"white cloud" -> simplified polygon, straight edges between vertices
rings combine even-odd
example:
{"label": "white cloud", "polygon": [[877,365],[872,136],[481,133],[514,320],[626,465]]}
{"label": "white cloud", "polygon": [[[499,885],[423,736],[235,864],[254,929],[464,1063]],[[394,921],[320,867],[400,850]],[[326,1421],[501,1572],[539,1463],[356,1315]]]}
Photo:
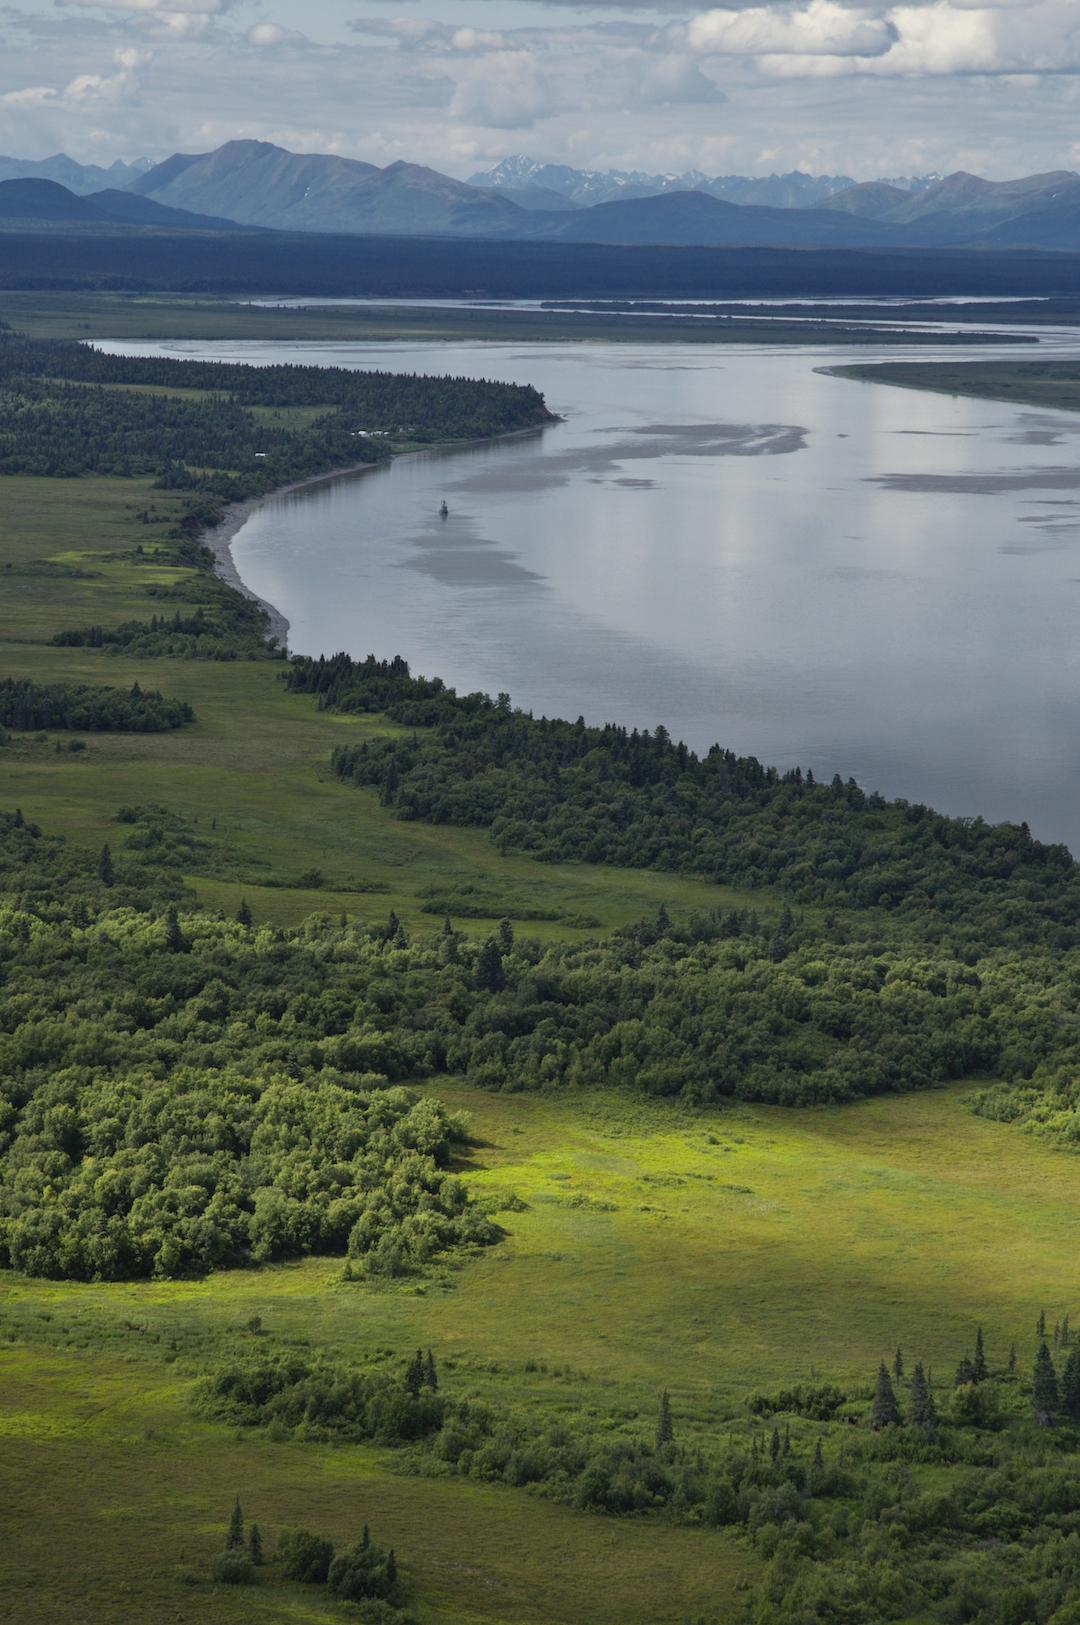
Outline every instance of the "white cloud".
{"label": "white cloud", "polygon": [[459,75],[449,108],[451,117],[464,123],[477,124],[492,128],[519,129],[528,128],[551,109],[551,92],[547,79],[530,53],[523,51],[503,51],[486,55],[468,65]]}
{"label": "white cloud", "polygon": [[980,74],[1073,73],[1080,71],[1080,11],[1072,0],[994,0],[989,4],[965,0],[933,0],[928,4],[900,4],[875,10],[843,8],[832,0],[813,0],[800,8],[756,6],[745,10],[713,10],[696,15],[684,26],[667,31],[672,40],[680,38],[701,55],[750,57],[763,74],[779,77],[832,77],[855,74],[917,78]]}
{"label": "white cloud", "polygon": [[222,13],[228,8],[229,0],[166,0],[132,0],[54,0],[59,7],[90,7],[120,12],[217,15]]}
{"label": "white cloud", "polygon": [[831,0],[813,0],[804,9],[786,11],[758,6],[747,10],[711,10],[692,18],[685,31],[689,47],[704,54],[756,56],[768,54],[873,56],[888,50],[897,37],[895,26],[883,16],[842,7]]}
{"label": "white cloud", "polygon": [[283,43],[294,44],[307,44],[305,36],[270,22],[263,22],[254,25],[247,30],[246,38],[249,43],[259,47],[272,47]]}

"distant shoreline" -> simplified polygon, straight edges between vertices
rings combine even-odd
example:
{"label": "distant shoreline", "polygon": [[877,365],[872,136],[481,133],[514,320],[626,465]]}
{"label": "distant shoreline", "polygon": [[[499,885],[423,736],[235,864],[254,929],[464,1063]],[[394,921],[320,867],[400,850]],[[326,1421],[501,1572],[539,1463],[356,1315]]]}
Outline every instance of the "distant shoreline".
{"label": "distant shoreline", "polygon": [[386,467],[399,458],[424,454],[430,451],[462,448],[540,434],[549,424],[564,421],[558,414],[550,414],[547,421],[535,426],[465,441],[448,441],[391,453],[389,457],[378,462],[352,465],[285,484],[261,495],[228,505],[222,522],[199,533],[198,542],[215,553],[215,575],[266,612],[269,618],[267,638],[276,637],[281,648],[286,650],[290,622],[276,606],[261,598],[244,582],[237,568],[231,549],[231,541],[252,515],[265,504],[285,494],[314,484],[335,480],[349,475],[371,473]]}

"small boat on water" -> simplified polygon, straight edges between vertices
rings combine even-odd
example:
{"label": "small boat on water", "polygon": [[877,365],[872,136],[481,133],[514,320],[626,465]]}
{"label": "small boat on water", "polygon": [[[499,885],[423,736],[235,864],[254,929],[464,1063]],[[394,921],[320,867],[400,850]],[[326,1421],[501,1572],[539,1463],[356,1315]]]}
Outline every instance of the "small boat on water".
{"label": "small boat on water", "polygon": [[439,511],[442,518],[448,517],[449,510],[445,500],[442,503]]}

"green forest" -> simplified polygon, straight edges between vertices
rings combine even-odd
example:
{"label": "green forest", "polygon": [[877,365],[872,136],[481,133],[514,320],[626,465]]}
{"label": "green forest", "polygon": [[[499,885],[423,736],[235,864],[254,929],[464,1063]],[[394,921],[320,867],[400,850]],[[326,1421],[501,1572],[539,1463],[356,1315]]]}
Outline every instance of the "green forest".
{"label": "green forest", "polygon": [[[263,493],[282,485],[347,466],[379,461],[390,455],[389,441],[413,443],[476,438],[537,427],[552,417],[534,389],[458,378],[426,378],[292,365],[269,367],[113,356],[84,345],[0,333],[0,474],[69,478],[85,474],[154,475],[157,489],[205,491],[226,502]],[[301,427],[277,421],[272,412],[299,407],[317,407],[319,413]],[[176,390],[198,393],[198,398],[167,393]]]}

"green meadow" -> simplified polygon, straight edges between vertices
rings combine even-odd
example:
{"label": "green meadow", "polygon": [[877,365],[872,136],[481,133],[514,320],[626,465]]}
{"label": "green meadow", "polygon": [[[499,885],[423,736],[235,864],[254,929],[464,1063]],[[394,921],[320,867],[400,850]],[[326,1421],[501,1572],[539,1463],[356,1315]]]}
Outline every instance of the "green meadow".
{"label": "green meadow", "polygon": [[760,1567],[753,1547],[730,1532],[578,1513],[510,1488],[402,1475],[392,1451],[281,1442],[198,1420],[187,1404],[199,1353],[236,1339],[255,1315],[270,1335],[306,1339],[344,1360],[432,1345],[444,1387],[485,1401],[525,1397],[544,1419],[639,1413],[648,1429],[661,1387],[672,1392],[677,1440],[689,1445],[766,1428],[747,1416],[748,1394],[827,1376],[860,1390],[895,1345],[946,1373],[983,1323],[992,1364],[1002,1362],[1011,1341],[1027,1352],[1040,1308],[1056,1318],[1070,1306],[1080,1197],[1072,1158],[964,1112],[960,1088],[809,1113],[750,1107],[694,1111],[610,1093],[575,1099],[490,1095],[445,1083],[439,1097],[472,1113],[472,1144],[461,1168],[477,1192],[509,1187],[527,1206],[504,1217],[505,1240],[479,1260],[423,1283],[367,1287],[343,1280],[339,1261],[321,1260],[215,1275],[199,1282],[76,1286],[5,1277],[0,1292],[0,1393],[8,1530],[0,1566],[10,1620],[321,1620],[348,1614],[273,1574],[256,1590],[185,1586],[175,1574],[217,1551],[234,1495],[265,1530],[302,1522],[345,1542],[364,1520],[400,1553],[411,1608],[426,1625],[576,1624],[728,1618]]}

